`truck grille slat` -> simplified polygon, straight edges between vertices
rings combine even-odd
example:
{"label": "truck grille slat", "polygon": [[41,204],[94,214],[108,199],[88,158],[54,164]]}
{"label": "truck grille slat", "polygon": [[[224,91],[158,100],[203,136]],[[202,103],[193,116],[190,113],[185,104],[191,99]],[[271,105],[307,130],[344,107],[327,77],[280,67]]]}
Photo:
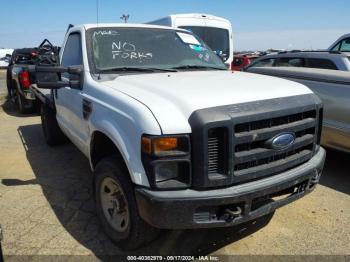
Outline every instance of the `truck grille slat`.
{"label": "truck grille slat", "polygon": [[236,136],[237,143],[243,143],[247,141],[253,141],[251,140],[257,141],[262,140],[273,137],[274,136],[280,133],[285,132],[292,130],[296,132],[304,130],[315,127],[316,123],[314,118],[308,118],[299,121],[281,125],[282,126],[275,126],[271,128],[265,128],[258,130],[246,132],[243,132],[235,133],[235,138]]}
{"label": "truck grille slat", "polygon": [[316,116],[316,111],[314,110],[309,110],[311,111],[302,112],[286,116],[282,116],[273,118],[260,120],[249,122],[238,124],[235,127],[235,133],[249,132],[252,131],[260,129],[269,128],[277,126],[279,126],[302,120],[309,118],[315,118]]}
{"label": "truck grille slat", "polygon": [[218,170],[218,164],[219,146],[219,141],[217,137],[212,137],[208,139],[208,169],[209,173],[216,173]]}
{"label": "truck grille slat", "polygon": [[264,172],[272,174],[272,175],[289,169],[297,166],[303,163],[304,163],[310,159],[312,155],[312,151],[308,150],[303,150],[299,152],[288,157],[280,159],[279,160],[270,162],[267,164],[260,165],[240,170],[235,172],[235,176],[240,177],[249,175],[249,180],[256,179],[254,178],[260,177],[261,172]]}
{"label": "truck grille slat", "polygon": [[208,154],[208,174],[210,175],[223,174],[225,173],[227,168],[226,165],[226,159],[225,159],[227,156],[226,151],[226,147],[227,143],[224,142],[227,140],[227,130],[223,128],[218,128],[220,129],[215,129],[215,131],[208,133],[208,144],[207,148]]}

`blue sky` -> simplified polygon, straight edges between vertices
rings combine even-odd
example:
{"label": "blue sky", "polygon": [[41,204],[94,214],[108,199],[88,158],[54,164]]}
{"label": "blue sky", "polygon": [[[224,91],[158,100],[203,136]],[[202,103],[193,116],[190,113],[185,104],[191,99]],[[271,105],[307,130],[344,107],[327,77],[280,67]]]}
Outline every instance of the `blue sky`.
{"label": "blue sky", "polygon": [[[349,18],[350,4],[349,0],[228,0],[99,0],[99,12],[100,22],[121,22],[120,17],[123,13],[130,14],[130,22],[141,23],[171,14],[193,12],[208,13],[224,17],[230,20],[233,26],[235,50],[263,50],[269,48],[293,49],[318,48],[326,48],[342,34],[350,32],[350,22]],[[58,0],[54,1],[40,0],[0,0],[0,47],[14,47],[37,46],[45,36],[60,46],[68,23],[77,24],[96,22],[96,0]]]}

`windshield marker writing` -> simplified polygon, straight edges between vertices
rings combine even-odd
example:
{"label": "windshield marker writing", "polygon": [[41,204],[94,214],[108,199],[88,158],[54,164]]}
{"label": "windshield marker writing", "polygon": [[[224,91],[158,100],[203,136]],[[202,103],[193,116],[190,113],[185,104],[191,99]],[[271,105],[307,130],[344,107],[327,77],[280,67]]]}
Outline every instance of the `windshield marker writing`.
{"label": "windshield marker writing", "polygon": [[136,52],[136,47],[134,44],[127,42],[123,42],[120,41],[116,42],[112,42],[112,53],[113,59],[117,59],[115,58],[120,57],[123,59],[132,59],[130,60],[137,59],[141,60],[144,59],[151,59],[153,56],[153,54],[149,52],[145,53],[146,52]]}

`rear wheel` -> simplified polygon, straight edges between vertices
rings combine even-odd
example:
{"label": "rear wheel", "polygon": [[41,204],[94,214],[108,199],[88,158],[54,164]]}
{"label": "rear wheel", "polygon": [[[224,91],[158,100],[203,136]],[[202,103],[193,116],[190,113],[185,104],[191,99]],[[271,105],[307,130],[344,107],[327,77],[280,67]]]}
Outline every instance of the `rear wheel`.
{"label": "rear wheel", "polygon": [[8,66],[7,70],[7,74],[6,81],[8,93],[8,99],[10,100],[13,96],[12,80],[11,71],[12,66]]}
{"label": "rear wheel", "polygon": [[41,117],[43,133],[47,144],[51,146],[52,146],[64,143],[67,139],[63,133],[58,125],[56,118],[56,112],[48,106],[42,103],[41,108]]}
{"label": "rear wheel", "polygon": [[11,87],[8,91],[8,100],[14,103],[15,104],[17,104],[16,98],[17,94],[16,96],[16,90],[12,88]]}
{"label": "rear wheel", "polygon": [[127,171],[121,168],[116,164],[117,156],[112,157],[108,157],[100,161],[97,165],[94,172],[95,178],[95,188],[96,210],[106,234],[119,246],[124,249],[129,250],[135,249],[148,243],[155,239],[159,232],[159,230],[146,223],[139,215],[138,209],[134,194],[134,188]]}

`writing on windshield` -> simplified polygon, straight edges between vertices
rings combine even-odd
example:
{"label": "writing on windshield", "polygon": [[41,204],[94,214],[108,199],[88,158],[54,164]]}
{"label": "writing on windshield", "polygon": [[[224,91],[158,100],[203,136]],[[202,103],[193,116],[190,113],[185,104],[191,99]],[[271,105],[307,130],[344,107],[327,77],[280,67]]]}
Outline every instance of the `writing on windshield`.
{"label": "writing on windshield", "polygon": [[123,28],[97,28],[88,30],[87,45],[89,57],[89,61],[93,69],[97,71],[109,70],[113,68],[127,67],[142,68],[159,68],[164,69],[190,65],[225,68],[222,62],[202,40],[189,33],[170,29],[121,27]]}

